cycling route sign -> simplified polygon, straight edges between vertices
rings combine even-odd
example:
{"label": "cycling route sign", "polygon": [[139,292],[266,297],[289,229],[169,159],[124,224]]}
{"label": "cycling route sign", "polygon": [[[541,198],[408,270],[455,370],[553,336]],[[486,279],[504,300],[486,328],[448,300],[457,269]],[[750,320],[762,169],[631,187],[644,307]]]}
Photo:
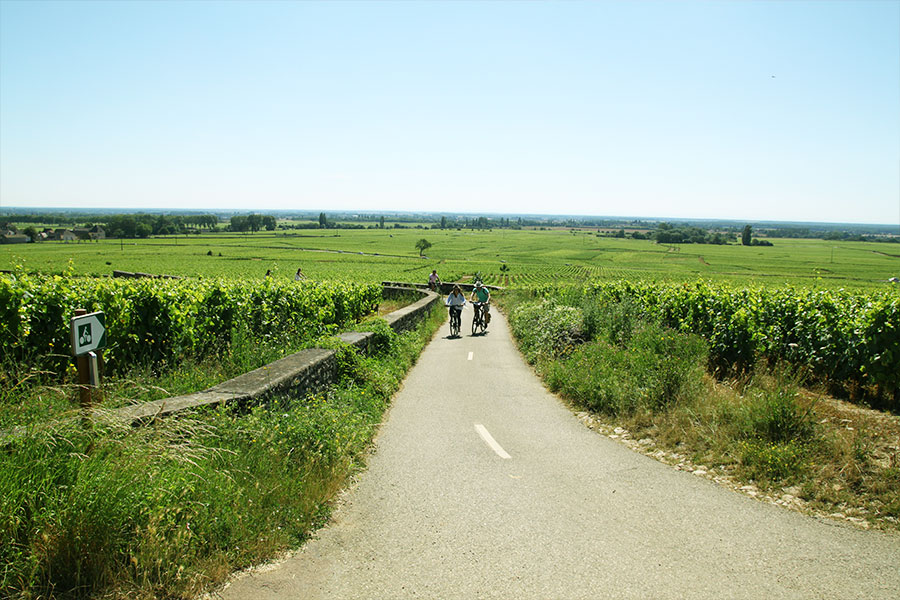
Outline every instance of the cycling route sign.
{"label": "cycling route sign", "polygon": [[79,356],[106,347],[106,338],[105,315],[102,311],[74,317],[71,320],[71,332],[72,352],[74,356]]}

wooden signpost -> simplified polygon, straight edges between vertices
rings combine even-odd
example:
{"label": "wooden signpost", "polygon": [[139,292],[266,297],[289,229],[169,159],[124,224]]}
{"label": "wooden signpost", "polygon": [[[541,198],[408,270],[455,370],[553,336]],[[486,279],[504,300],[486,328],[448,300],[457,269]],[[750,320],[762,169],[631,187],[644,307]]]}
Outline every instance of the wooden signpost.
{"label": "wooden signpost", "polygon": [[102,367],[102,354],[101,349],[106,346],[106,339],[105,316],[103,312],[87,313],[86,309],[76,309],[75,315],[71,320],[71,331],[72,353],[76,358],[79,390],[79,398],[80,406],[84,409],[88,408],[92,403],[93,390],[100,385],[100,371]]}

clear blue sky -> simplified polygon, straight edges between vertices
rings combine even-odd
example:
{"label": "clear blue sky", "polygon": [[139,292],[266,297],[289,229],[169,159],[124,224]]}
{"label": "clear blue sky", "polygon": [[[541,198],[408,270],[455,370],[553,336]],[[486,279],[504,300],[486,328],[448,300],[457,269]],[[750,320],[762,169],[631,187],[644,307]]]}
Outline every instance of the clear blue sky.
{"label": "clear blue sky", "polygon": [[900,223],[900,1],[628,2],[215,2],[64,2],[0,0],[0,206],[444,211]]}

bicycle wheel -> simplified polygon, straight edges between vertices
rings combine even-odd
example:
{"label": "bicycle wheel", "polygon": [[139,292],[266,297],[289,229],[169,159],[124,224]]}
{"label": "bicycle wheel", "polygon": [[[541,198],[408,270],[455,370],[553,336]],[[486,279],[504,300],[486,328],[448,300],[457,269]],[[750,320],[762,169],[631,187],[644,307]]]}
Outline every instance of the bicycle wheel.
{"label": "bicycle wheel", "polygon": [[459,334],[459,320],[452,315],[451,314],[450,321],[450,331],[451,337],[457,337]]}

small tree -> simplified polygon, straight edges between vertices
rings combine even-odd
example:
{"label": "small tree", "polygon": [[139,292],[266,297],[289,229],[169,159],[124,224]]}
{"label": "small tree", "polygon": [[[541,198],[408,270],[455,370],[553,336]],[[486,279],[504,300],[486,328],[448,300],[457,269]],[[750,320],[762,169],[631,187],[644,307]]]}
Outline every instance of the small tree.
{"label": "small tree", "polygon": [[416,241],[415,248],[419,250],[420,256],[424,255],[424,252],[432,246],[430,242],[423,238]]}
{"label": "small tree", "polygon": [[749,224],[744,226],[742,233],[742,245],[749,246],[751,245],[752,232],[752,228]]}
{"label": "small tree", "polygon": [[243,215],[235,215],[231,217],[230,222],[231,230],[235,232],[244,232],[250,229],[249,221],[247,216]]}
{"label": "small tree", "polygon": [[147,238],[153,233],[152,228],[148,223],[141,222],[137,224],[135,233],[137,237],[142,238]]}

